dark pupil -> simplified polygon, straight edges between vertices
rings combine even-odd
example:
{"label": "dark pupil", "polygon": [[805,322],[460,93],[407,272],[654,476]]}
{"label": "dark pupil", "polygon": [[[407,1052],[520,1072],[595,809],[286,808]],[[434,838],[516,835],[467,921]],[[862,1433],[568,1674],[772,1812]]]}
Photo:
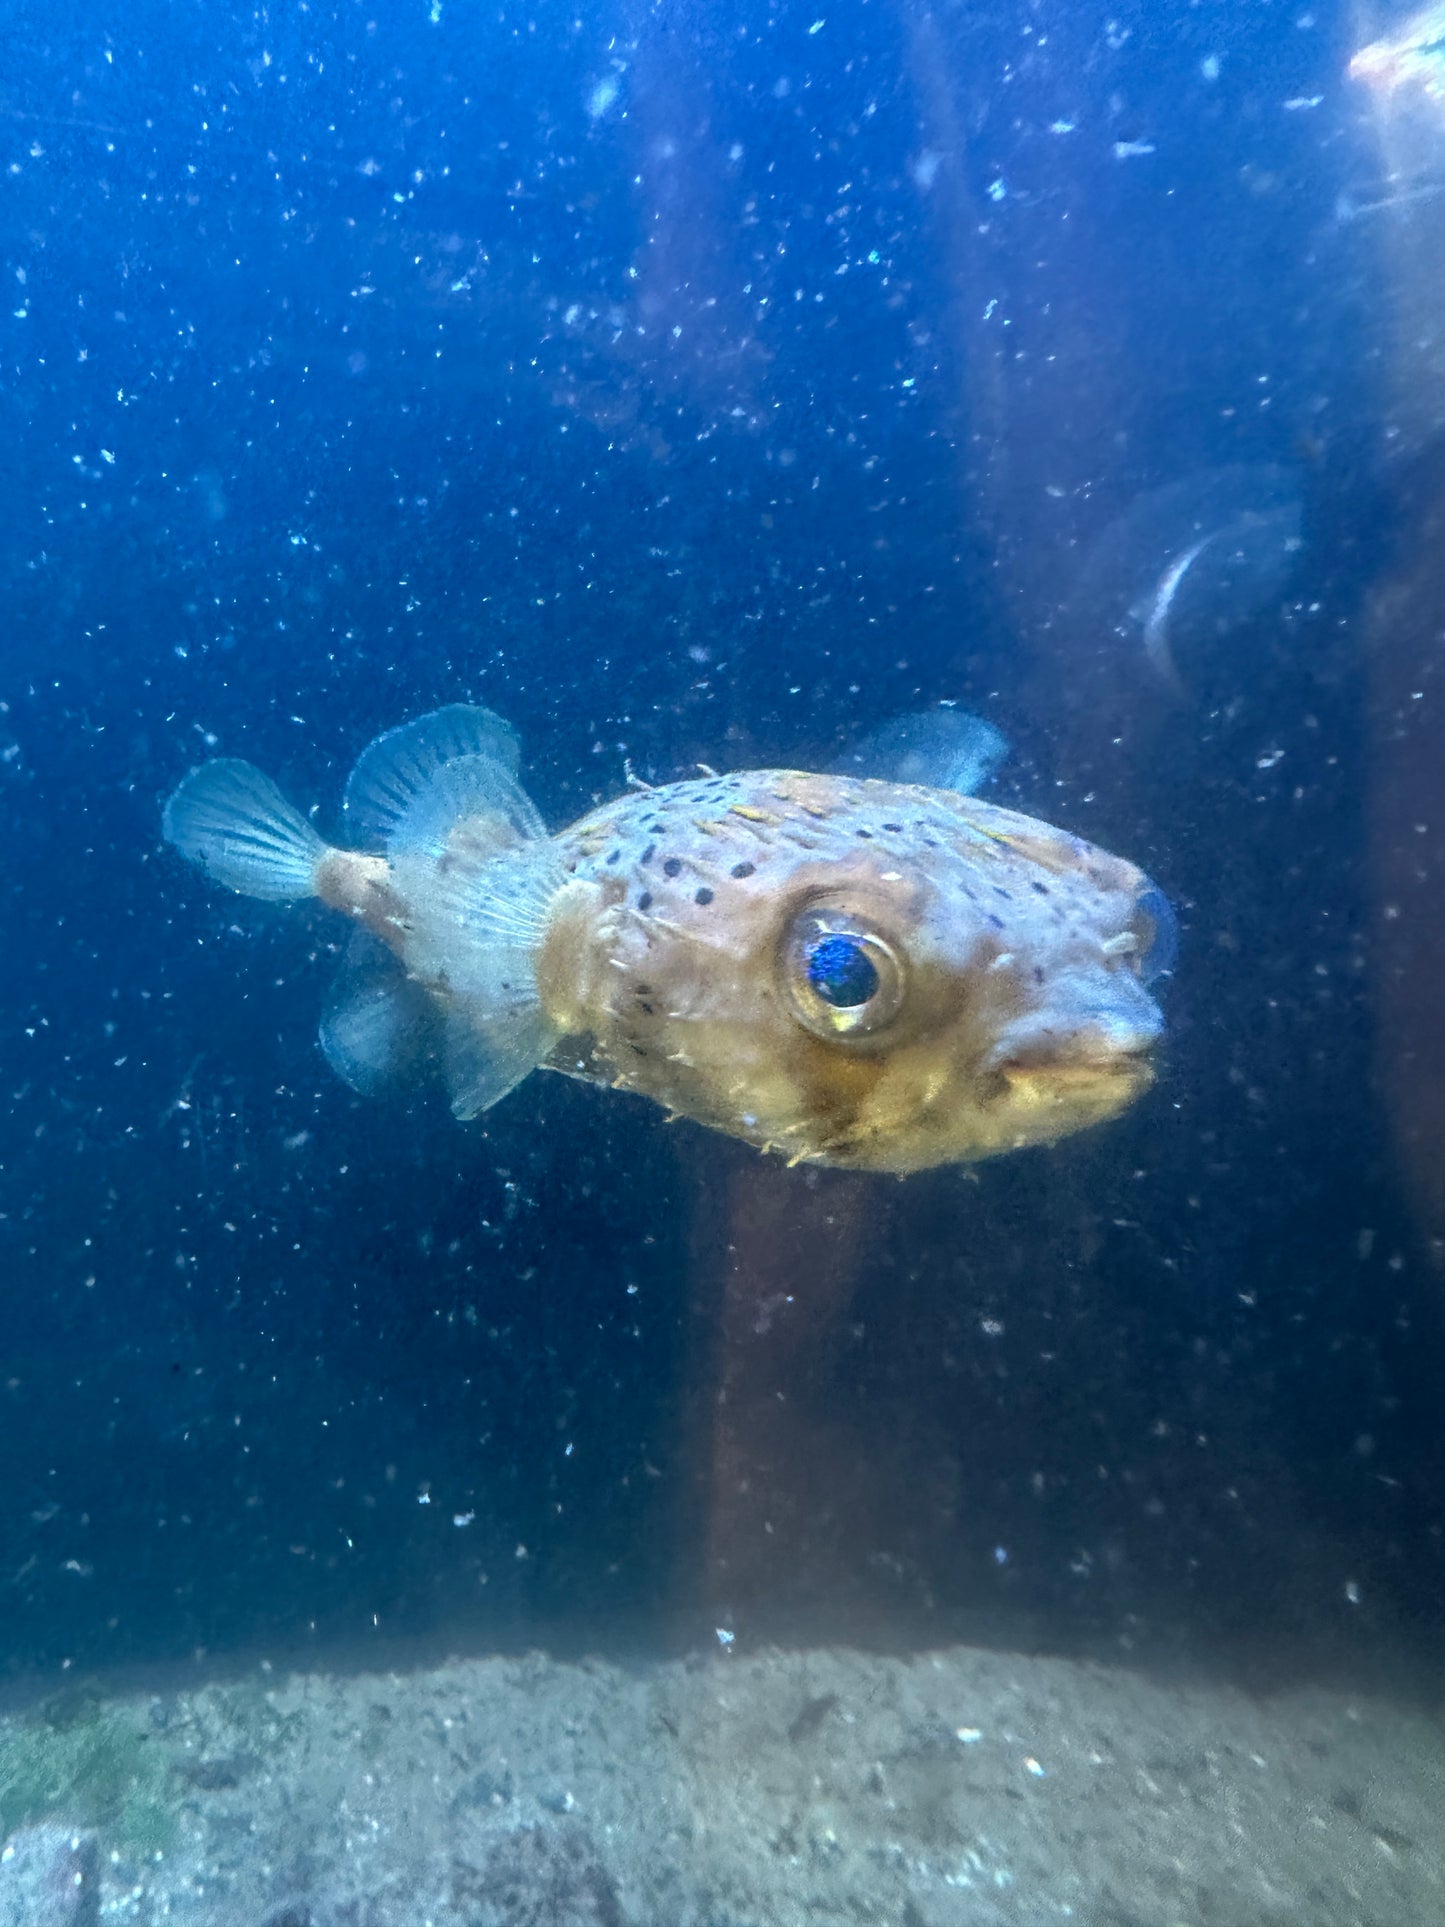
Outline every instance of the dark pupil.
{"label": "dark pupil", "polygon": [[807,975],[810,985],[822,1000],[836,1008],[855,1008],[868,1002],[877,992],[879,984],[878,974],[864,947],[854,938],[844,935],[833,935],[822,938],[812,946],[807,955]]}

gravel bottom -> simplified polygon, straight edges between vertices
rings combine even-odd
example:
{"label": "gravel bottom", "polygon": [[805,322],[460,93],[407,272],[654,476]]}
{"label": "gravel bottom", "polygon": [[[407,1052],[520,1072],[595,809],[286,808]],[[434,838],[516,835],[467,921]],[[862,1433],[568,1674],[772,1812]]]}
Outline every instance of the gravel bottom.
{"label": "gravel bottom", "polygon": [[[79,1696],[0,1723],[0,1818],[11,1840],[0,1862],[0,1923],[76,1927],[95,1921],[228,1927],[946,1927],[1073,1921],[1096,1927],[1397,1927],[1445,1922],[1445,1717],[1315,1688],[1260,1700],[1225,1686],[1165,1684],[1105,1665],[959,1649],[899,1659],[842,1650],[742,1653],[736,1650],[650,1666],[495,1657],[394,1674],[274,1674],[167,1695]],[[72,1856],[37,1900],[19,1885],[62,1846]]]}

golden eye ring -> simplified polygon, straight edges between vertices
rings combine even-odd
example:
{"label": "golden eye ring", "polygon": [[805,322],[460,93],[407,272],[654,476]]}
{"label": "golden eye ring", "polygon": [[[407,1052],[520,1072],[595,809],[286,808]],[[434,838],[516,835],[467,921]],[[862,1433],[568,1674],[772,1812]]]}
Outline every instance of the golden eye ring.
{"label": "golden eye ring", "polygon": [[890,942],[867,922],[846,912],[814,907],[795,916],[784,937],[779,956],[784,988],[795,1014],[808,1031],[825,1039],[860,1039],[874,1035],[895,1020],[905,998],[906,974],[902,960]]}

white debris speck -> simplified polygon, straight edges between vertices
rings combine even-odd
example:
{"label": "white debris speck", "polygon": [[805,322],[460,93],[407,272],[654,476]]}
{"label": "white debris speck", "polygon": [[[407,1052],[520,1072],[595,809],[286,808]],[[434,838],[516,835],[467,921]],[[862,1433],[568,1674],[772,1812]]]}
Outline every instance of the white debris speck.
{"label": "white debris speck", "polygon": [[825,18],[818,18],[808,28],[809,35],[815,35],[825,26]]}
{"label": "white debris speck", "polygon": [[731,1630],[720,1627],[715,1629],[716,1637],[721,1647],[725,1649],[731,1648],[734,1643],[735,1635]]}
{"label": "white debris speck", "polygon": [[955,1729],[955,1737],[961,1744],[968,1745],[977,1744],[983,1737],[982,1730],[971,1726],[966,1726]]}
{"label": "white debris speck", "polygon": [[615,74],[606,76],[595,84],[587,98],[586,109],[590,118],[597,120],[604,116],[616,102],[620,93],[620,79]]}
{"label": "white debris speck", "polygon": [[1200,63],[1200,71],[1204,79],[1211,82],[1216,81],[1220,75],[1222,62],[1220,56],[1216,54],[1211,54],[1204,57]]}
{"label": "white debris speck", "polygon": [[996,203],[1001,202],[1007,195],[1008,190],[1005,181],[1000,177],[992,181],[987,188],[988,197]]}
{"label": "white debris speck", "polygon": [[1051,122],[1049,131],[1057,135],[1065,135],[1076,131],[1077,123],[1071,120],[1060,118]]}
{"label": "white debris speck", "polygon": [[1115,158],[1121,160],[1129,158],[1148,156],[1156,152],[1155,144],[1149,141],[1137,140],[1124,140],[1113,143],[1113,151]]}
{"label": "white debris speck", "polygon": [[1024,1761],[1025,1768],[1030,1775],[1037,1778],[1046,1777],[1046,1770],[1037,1759],[1032,1756],[1027,1756]]}
{"label": "white debris speck", "polygon": [[937,176],[943,157],[940,151],[929,149],[919,154],[912,164],[911,171],[915,184],[925,192],[931,188]]}

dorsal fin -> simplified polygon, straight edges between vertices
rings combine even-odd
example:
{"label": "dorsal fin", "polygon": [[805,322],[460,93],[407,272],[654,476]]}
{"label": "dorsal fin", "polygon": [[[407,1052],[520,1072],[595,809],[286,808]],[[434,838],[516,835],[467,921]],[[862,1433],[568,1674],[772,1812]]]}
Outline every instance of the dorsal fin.
{"label": "dorsal fin", "polygon": [[344,808],[348,839],[357,848],[382,850],[388,855],[419,853],[439,855],[451,830],[463,819],[482,819],[492,826],[497,848],[504,848],[546,833],[540,818],[515,779],[520,754],[517,735],[503,719],[479,706],[456,704],[425,714],[380,736],[362,753],[347,785]]}

